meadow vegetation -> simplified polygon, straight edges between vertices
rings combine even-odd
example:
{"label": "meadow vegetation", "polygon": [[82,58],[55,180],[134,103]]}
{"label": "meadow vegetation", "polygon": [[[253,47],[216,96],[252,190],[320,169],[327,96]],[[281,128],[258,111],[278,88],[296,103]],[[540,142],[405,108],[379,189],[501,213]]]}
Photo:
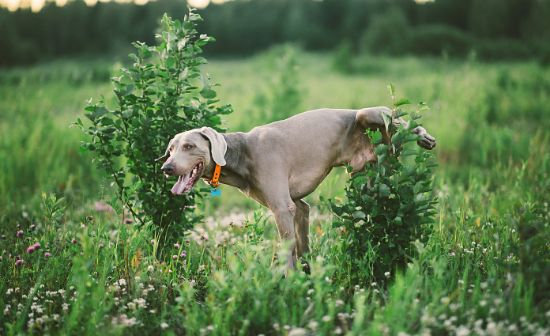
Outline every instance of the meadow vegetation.
{"label": "meadow vegetation", "polygon": [[[384,335],[430,334],[435,335],[547,335],[550,312],[549,256],[550,190],[550,69],[534,62],[482,63],[473,58],[463,61],[440,58],[390,57],[362,54],[353,59],[353,68],[345,73],[335,69],[334,55],[304,52],[288,45],[249,58],[213,60],[204,67],[221,86],[217,90],[220,102],[233,104],[234,112],[224,117],[222,126],[231,131],[246,131],[254,126],[289,114],[289,100],[300,110],[322,107],[354,108],[393,104],[386,85],[394,82],[397,96],[430,103],[431,109],[422,112],[422,123],[438,140],[432,188],[419,190],[437,200],[426,234],[412,244],[408,235],[400,267],[390,259],[382,271],[371,268],[370,251],[363,265],[350,257],[350,227],[343,231],[341,219],[333,215],[330,204],[352,204],[346,169],[335,170],[308,200],[313,205],[309,260],[311,274],[298,270],[285,276],[281,247],[271,215],[230,187],[222,187],[222,197],[198,199],[195,212],[205,218],[188,231],[176,233],[168,246],[149,222],[138,226],[125,211],[109,178],[92,163],[94,156],[79,146],[86,139],[79,129],[69,126],[82,115],[88,98],[103,96],[108,107],[117,105],[108,77],[117,74],[121,66],[106,60],[66,60],[29,67],[0,71],[0,224],[0,334],[97,334],[314,335],[321,334]],[[365,245],[371,237],[362,235]]]}

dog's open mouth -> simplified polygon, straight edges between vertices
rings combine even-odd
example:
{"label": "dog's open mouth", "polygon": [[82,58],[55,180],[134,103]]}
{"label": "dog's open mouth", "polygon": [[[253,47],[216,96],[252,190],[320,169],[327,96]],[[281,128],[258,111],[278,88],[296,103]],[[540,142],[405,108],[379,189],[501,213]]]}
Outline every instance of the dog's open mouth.
{"label": "dog's open mouth", "polygon": [[180,195],[189,192],[194,186],[202,174],[203,168],[203,163],[199,161],[188,174],[179,176],[177,181],[172,188],[171,191],[174,195]]}

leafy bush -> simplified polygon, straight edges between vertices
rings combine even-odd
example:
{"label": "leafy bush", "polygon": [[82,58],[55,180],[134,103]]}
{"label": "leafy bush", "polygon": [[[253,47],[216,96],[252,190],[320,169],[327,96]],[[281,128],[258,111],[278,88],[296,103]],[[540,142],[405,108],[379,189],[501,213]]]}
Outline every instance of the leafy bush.
{"label": "leafy bush", "polygon": [[[426,240],[429,227],[435,210],[435,199],[432,193],[432,169],[434,165],[431,154],[414,146],[417,137],[412,131],[418,124],[419,112],[427,107],[421,104],[411,116],[408,127],[401,126],[397,128],[389,121],[389,130],[392,135],[391,145],[385,144],[380,131],[367,131],[368,135],[375,148],[377,160],[374,164],[366,166],[364,170],[357,173],[351,178],[346,188],[347,201],[341,205],[333,204],[332,208],[338,218],[332,225],[342,228],[346,241],[343,247],[345,257],[344,261],[346,272],[354,283],[362,283],[373,280],[383,283],[394,274],[394,270],[405,265],[416,249],[412,242]],[[401,108],[406,102],[402,100],[394,104],[392,119],[408,115]]]}
{"label": "leafy bush", "polygon": [[[487,61],[506,60],[519,60],[529,58],[533,56],[535,52],[534,48],[532,48],[530,44],[520,41],[512,39],[484,39],[477,42],[475,48],[480,58]],[[542,51],[540,55],[544,55]]]}
{"label": "leafy bush", "polygon": [[205,35],[199,35],[196,28],[201,17],[192,11],[183,21],[173,20],[165,15],[162,20],[162,32],[157,35],[159,45],[151,46],[139,42],[134,44],[137,54],[131,55],[135,63],[112,80],[116,97],[116,108],[110,109],[103,100],[86,107],[86,117],[92,122],[89,127],[84,126],[81,120],[77,122],[91,138],[83,144],[85,148],[95,153],[100,166],[112,176],[119,192],[118,197],[140,223],[151,221],[162,228],[170,227],[181,234],[182,229],[190,227],[195,220],[194,212],[183,210],[194,205],[195,192],[187,196],[171,196],[169,184],[160,171],[160,164],[154,160],[165,151],[168,140],[177,133],[206,125],[219,130],[220,114],[231,113],[230,106],[219,106],[215,91],[205,75],[201,74],[200,66],[207,61],[201,57],[202,48],[213,39]]}
{"label": "leafy bush", "polygon": [[353,52],[353,48],[352,43],[348,40],[344,40],[337,49],[334,55],[333,62],[333,68],[338,71],[345,74],[354,73],[354,66],[353,61],[354,57]]}
{"label": "leafy bush", "polygon": [[395,54],[404,51],[406,47],[406,42],[408,38],[407,33],[409,29],[409,23],[402,9],[396,7],[392,7],[383,14],[374,18],[372,22],[368,27],[363,36],[361,46],[364,51],[374,54]]}
{"label": "leafy bush", "polygon": [[297,48],[291,45],[283,45],[272,48],[266,55],[267,61],[275,74],[275,76],[267,80],[267,88],[263,91],[258,92],[253,99],[252,110],[247,113],[253,117],[243,121],[240,126],[243,129],[248,129],[259,124],[271,122],[287,118],[301,112],[302,96],[302,90],[299,86],[299,82],[297,58]]}
{"label": "leafy bush", "polygon": [[418,55],[440,55],[445,52],[447,55],[456,57],[461,56],[466,56],[472,47],[472,42],[468,34],[458,29],[449,26],[432,24],[419,26],[412,29],[409,35],[408,46],[408,51]]}

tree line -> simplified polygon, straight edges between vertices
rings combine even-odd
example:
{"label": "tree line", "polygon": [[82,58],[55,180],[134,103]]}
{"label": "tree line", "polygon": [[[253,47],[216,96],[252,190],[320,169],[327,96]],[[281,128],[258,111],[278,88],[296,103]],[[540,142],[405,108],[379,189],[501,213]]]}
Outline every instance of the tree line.
{"label": "tree line", "polygon": [[[410,0],[235,0],[219,5],[211,5],[199,12],[205,19],[201,26],[202,31],[216,38],[217,42],[208,48],[207,53],[213,55],[238,55],[249,54],[278,43],[294,42],[309,50],[324,50],[346,45],[354,52],[393,54],[437,55],[444,53],[452,57],[463,57],[475,52],[480,58],[490,60],[536,58],[546,60],[550,59],[550,0],[441,0],[420,4]],[[176,18],[182,18],[188,10],[183,0],[157,0],[142,6],[128,3],[106,2],[90,7],[78,0],[61,7],[51,3],[36,14],[27,9],[11,12],[0,8],[0,66],[27,64],[58,57],[81,55],[116,55],[128,52],[131,41],[153,42],[159,20],[164,12]]]}

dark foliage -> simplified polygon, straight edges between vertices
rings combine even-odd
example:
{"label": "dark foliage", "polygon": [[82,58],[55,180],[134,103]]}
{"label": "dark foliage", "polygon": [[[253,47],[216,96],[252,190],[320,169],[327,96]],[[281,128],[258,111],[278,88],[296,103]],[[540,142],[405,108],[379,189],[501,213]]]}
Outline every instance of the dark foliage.
{"label": "dark foliage", "polygon": [[[479,55],[488,59],[514,59],[528,57],[548,58],[548,48],[541,48],[550,38],[550,2],[530,0],[440,0],[424,4],[417,4],[411,0],[346,0],[313,1],[309,0],[234,0],[221,5],[211,5],[199,12],[205,19],[200,30],[217,38],[219,42],[208,48],[208,52],[216,54],[247,54],[283,42],[297,43],[308,49],[325,49],[338,47],[344,40],[349,40],[354,49],[359,49],[367,35],[369,49],[396,54],[404,52],[424,54],[440,54],[444,51],[460,56],[470,49],[479,50]],[[178,0],[157,0],[143,6],[110,2],[88,7],[81,1],[74,1],[61,8],[50,2],[41,12],[33,13],[27,9],[12,13],[0,8],[0,66],[26,64],[61,56],[77,55],[118,54],[125,51],[129,41],[154,42],[154,31],[162,14],[166,12],[172,17],[182,18],[186,11],[185,6]],[[414,43],[408,43],[409,32]],[[469,41],[477,41],[472,44],[465,44]],[[535,47],[525,49],[528,44]]]}

